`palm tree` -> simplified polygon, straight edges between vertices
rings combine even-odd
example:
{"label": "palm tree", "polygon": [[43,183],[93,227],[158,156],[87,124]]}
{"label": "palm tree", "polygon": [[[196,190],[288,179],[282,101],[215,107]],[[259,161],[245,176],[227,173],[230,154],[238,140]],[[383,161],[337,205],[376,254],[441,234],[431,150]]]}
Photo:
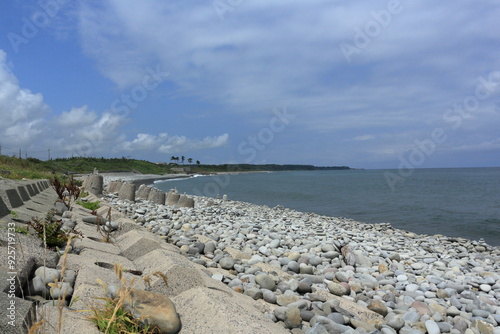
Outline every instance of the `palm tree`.
{"label": "palm tree", "polygon": [[198,166],[201,164],[199,160],[197,160],[196,163]]}
{"label": "palm tree", "polygon": [[188,163],[191,164],[192,164],[193,160],[192,158],[188,158]]}
{"label": "palm tree", "polygon": [[175,161],[176,159],[176,157],[175,156],[171,156],[171,159],[170,157],[171,162]]}
{"label": "palm tree", "polygon": [[184,164],[185,157],[183,155],[181,158],[182,164]]}

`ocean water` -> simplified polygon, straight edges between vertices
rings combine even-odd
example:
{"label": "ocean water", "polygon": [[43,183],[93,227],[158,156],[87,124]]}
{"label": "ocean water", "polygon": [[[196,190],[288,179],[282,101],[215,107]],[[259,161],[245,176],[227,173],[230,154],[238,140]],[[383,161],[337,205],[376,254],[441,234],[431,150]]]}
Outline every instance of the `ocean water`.
{"label": "ocean water", "polygon": [[474,240],[482,238],[491,245],[500,246],[500,168],[453,168],[449,169],[415,169],[412,174],[399,178],[392,186],[387,182],[386,175],[399,175],[397,170],[352,170],[330,171],[299,171],[207,176],[196,177],[187,179],[158,182],[154,185],[165,192],[175,187],[180,193],[213,197],[227,193],[229,199],[248,202],[272,207],[278,205],[304,212],[312,212],[328,216],[349,218],[366,223],[389,223],[394,227],[422,234],[441,234],[453,237],[462,237]]}

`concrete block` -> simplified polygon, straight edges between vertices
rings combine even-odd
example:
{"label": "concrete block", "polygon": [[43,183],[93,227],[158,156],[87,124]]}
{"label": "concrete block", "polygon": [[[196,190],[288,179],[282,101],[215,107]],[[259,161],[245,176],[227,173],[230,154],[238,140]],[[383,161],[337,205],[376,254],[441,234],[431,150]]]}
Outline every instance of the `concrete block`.
{"label": "concrete block", "polygon": [[139,186],[139,188],[136,193],[136,198],[147,199],[152,189],[152,188],[147,186],[143,184]]}
{"label": "concrete block", "polygon": [[92,284],[80,283],[74,290],[72,299],[70,303],[73,310],[89,310],[89,305],[95,304],[102,303],[102,301],[96,298],[101,298],[105,296],[105,290],[100,285]]}
{"label": "concrete block", "polygon": [[18,186],[18,191],[23,201],[26,202],[30,200],[30,197],[25,187],[26,186]]}
{"label": "concrete block", "polygon": [[230,294],[225,291],[200,287],[196,287],[171,298],[174,303],[183,323],[182,333],[243,333],[266,334],[268,333],[279,334],[291,333],[286,329],[282,325],[275,323],[268,317],[257,309],[254,302],[248,296]]}
{"label": "concrete block", "polygon": [[120,181],[113,181],[108,184],[108,190],[107,188],[108,193],[112,193],[119,192],[119,191],[122,186],[124,182]]}
{"label": "concrete block", "polygon": [[36,183],[32,183],[31,186],[35,193],[35,195],[38,195],[40,192],[41,191],[38,186],[38,183],[34,182]]}
{"label": "concrete block", "polygon": [[93,250],[111,254],[120,255],[120,249],[115,245],[111,243],[99,242],[103,238],[102,236],[92,237],[88,237],[88,235],[84,235],[86,236],[82,239],[77,239],[73,242],[73,246],[82,250],[82,251],[87,250]]}
{"label": "concrete block", "polygon": [[[62,316],[61,333],[97,334],[102,334],[90,320],[86,320],[85,317],[90,315],[90,313],[82,312],[75,312],[65,307],[62,311]],[[43,319],[46,321],[37,333],[56,333],[59,325],[59,310],[57,306],[53,306],[50,304],[46,304],[38,308],[37,313],[39,319]]]}
{"label": "concrete block", "polygon": [[185,195],[181,195],[178,201],[175,205],[175,207],[181,207],[194,208],[194,199],[186,196]]}
{"label": "concrete block", "polygon": [[5,216],[9,214],[10,212],[9,208],[7,206],[3,200],[2,196],[1,198],[0,196],[0,218]]}
{"label": "concrete block", "polygon": [[119,198],[124,200],[128,200],[134,202],[135,200],[135,184],[131,183],[123,183],[118,193]]}
{"label": "concrete block", "polygon": [[[0,333],[5,334],[21,334],[27,333],[29,329],[35,321],[35,303],[17,297],[11,298],[9,295],[2,292],[0,295],[0,316],[2,317],[2,321],[0,321]],[[14,318],[13,322],[9,323],[12,319],[7,316],[11,315],[11,311],[15,317]],[[9,310],[8,308],[14,305],[14,310]]]}
{"label": "concrete block", "polygon": [[[105,262],[101,262],[100,265],[84,265],[79,271],[75,283],[75,289],[79,289],[82,284],[100,286],[97,282],[98,279],[106,283],[108,286],[113,285],[119,288],[119,287],[123,286],[123,282],[118,277],[114,271],[114,263]],[[145,289],[145,285],[144,282],[139,275],[135,275],[128,271],[136,271],[132,264],[127,265],[120,262],[116,262],[123,265],[123,270],[122,276],[129,284],[134,279],[134,288]]]}
{"label": "concrete block", "polygon": [[35,190],[34,190],[32,185],[31,184],[27,184],[26,186],[27,192],[28,190],[29,197],[33,197],[36,196]]}
{"label": "concrete block", "polygon": [[90,193],[96,195],[102,195],[103,189],[103,176],[101,175],[95,174],[91,174],[86,178],[85,183],[85,189]]}
{"label": "concrete block", "polygon": [[161,245],[158,239],[157,239],[149,232],[135,229],[124,234],[117,238],[117,245],[124,245],[121,252],[121,255],[132,261],[133,261],[157,249],[161,248]]}
{"label": "concrete block", "polygon": [[6,189],[5,191],[9,200],[11,208],[16,208],[22,206],[24,203],[20,196],[19,195],[18,191],[15,189]]}
{"label": "concrete block", "polygon": [[[204,286],[204,275],[191,261],[180,254],[169,252],[163,249],[158,249],[147,254],[135,260],[136,267],[143,272],[144,275],[150,275],[150,284],[147,290],[171,296],[175,296],[187,290],[202,286]],[[168,286],[165,285],[163,279],[152,274],[157,271],[162,273],[168,278]]]}
{"label": "concrete block", "polygon": [[165,204],[168,205],[172,206],[176,204],[179,200],[180,196],[181,195],[177,193],[172,191],[169,191],[166,197],[166,199]]}
{"label": "concrete block", "polygon": [[149,194],[148,198],[147,199],[152,202],[158,204],[164,204],[166,199],[165,193],[158,189],[152,189]]}

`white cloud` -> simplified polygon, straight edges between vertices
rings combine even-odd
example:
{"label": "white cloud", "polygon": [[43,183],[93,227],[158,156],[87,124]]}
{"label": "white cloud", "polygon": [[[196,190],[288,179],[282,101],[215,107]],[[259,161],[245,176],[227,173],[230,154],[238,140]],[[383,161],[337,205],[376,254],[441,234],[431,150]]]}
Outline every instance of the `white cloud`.
{"label": "white cloud", "polygon": [[[47,114],[49,110],[48,106],[43,102],[43,98],[41,94],[35,94],[27,89],[21,89],[18,84],[18,80],[7,65],[6,59],[7,55],[3,50],[0,50],[0,130],[7,130],[15,125],[18,128],[29,128],[34,124],[33,120]],[[13,128],[4,135],[8,136],[1,139],[9,143],[13,141],[18,142],[24,142],[16,138],[10,137],[16,134]],[[22,133],[23,137],[29,135]]]}
{"label": "white cloud", "polygon": [[88,106],[83,106],[79,108],[73,108],[68,112],[63,112],[58,118],[58,123],[62,126],[73,126],[80,125],[78,126],[93,124],[97,117],[96,113],[92,111],[88,111]]}
{"label": "white cloud", "polygon": [[159,152],[167,154],[176,153],[190,152],[195,151],[206,149],[223,147],[227,145],[229,141],[229,135],[227,133],[214,137],[205,137],[203,140],[189,139],[184,136],[174,136],[166,138],[165,144],[161,145],[158,150]]}
{"label": "white cloud", "polygon": [[39,153],[38,157],[46,158],[48,149],[52,151],[52,157],[77,156],[109,156],[132,152],[137,155],[150,153],[153,155],[158,152],[185,152],[203,149],[217,148],[227,144],[229,136],[225,134],[215,137],[207,137],[201,140],[191,139],[184,136],[175,136],[169,137],[165,132],[158,135],[141,133],[131,141],[127,141],[123,132],[123,126],[127,120],[125,116],[106,111],[100,113],[96,111],[90,110],[88,106],[75,107],[58,115],[51,113],[49,107],[44,103],[42,94],[33,94],[29,90],[20,88],[16,77],[6,65],[6,54],[0,49],[0,136],[3,153],[16,153],[19,148],[23,151],[32,154]]}

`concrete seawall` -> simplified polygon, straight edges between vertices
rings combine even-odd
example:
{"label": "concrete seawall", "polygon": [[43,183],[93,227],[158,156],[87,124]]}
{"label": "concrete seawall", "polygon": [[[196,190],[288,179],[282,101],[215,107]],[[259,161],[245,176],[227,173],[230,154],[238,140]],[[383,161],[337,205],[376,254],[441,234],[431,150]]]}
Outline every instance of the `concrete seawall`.
{"label": "concrete seawall", "polygon": [[43,206],[52,205],[57,196],[52,189],[48,180],[36,180],[16,181],[5,179],[0,179],[0,220],[14,212],[16,217],[30,219],[34,212],[37,212]]}

